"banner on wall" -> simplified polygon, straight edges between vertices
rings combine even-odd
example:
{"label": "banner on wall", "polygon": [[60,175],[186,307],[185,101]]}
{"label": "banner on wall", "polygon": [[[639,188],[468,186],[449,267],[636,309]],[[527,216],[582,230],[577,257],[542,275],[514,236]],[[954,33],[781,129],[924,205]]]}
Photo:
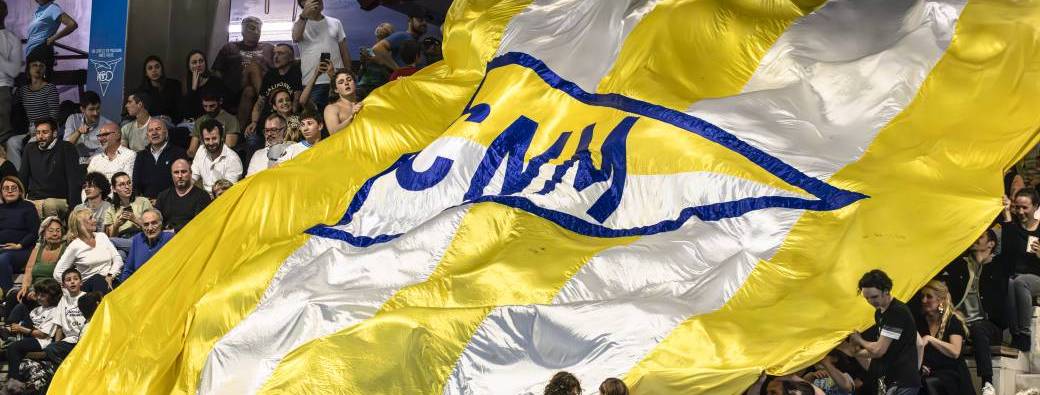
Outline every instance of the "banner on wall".
{"label": "banner on wall", "polygon": [[102,104],[102,114],[109,119],[119,119],[122,109],[126,44],[126,35],[128,12],[128,0],[112,0],[93,3],[90,31],[89,60],[87,82],[87,89],[97,92],[101,96]]}

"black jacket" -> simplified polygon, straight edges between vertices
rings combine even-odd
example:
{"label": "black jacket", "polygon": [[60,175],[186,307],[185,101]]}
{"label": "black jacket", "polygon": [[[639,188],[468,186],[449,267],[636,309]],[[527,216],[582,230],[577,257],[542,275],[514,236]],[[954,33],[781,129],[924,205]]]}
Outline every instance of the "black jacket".
{"label": "black jacket", "polygon": [[[979,282],[980,299],[983,310],[988,319],[1002,328],[1008,327],[1009,314],[1007,301],[1009,280],[1012,271],[1008,260],[998,254],[990,263],[983,265]],[[970,276],[967,262],[970,252],[959,257],[945,267],[936,278],[946,284],[949,289],[952,298],[951,302],[956,305],[962,301],[966,294]]]}
{"label": "black jacket", "polygon": [[160,192],[172,187],[171,165],[176,159],[188,159],[185,150],[168,142],[156,161],[149,146],[138,152],[135,159],[133,175],[133,184],[140,195],[152,199],[157,198]]}
{"label": "black jacket", "polygon": [[29,143],[24,148],[19,176],[27,188],[27,199],[34,200],[49,198],[65,199],[69,207],[73,207],[81,202],[81,189],[84,175],[83,170],[79,165],[79,156],[74,145],[58,138],[49,149],[41,150],[36,142]]}

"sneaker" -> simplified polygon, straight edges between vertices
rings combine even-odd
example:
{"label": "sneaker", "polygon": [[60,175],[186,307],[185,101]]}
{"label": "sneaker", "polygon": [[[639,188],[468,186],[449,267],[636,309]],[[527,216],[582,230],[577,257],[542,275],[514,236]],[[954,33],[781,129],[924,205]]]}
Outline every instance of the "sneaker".
{"label": "sneaker", "polygon": [[981,395],[996,395],[996,392],[994,387],[991,383],[987,382],[985,382],[982,387],[981,390]]}

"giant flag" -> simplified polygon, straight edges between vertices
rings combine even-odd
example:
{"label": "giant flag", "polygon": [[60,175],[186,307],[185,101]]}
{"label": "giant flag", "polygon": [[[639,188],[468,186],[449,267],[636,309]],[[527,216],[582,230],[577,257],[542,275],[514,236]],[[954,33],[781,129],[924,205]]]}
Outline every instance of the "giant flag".
{"label": "giant flag", "polygon": [[622,377],[636,394],[739,393],[763,372],[783,373],[814,363],[846,335],[871,323],[871,308],[857,295],[856,282],[868,269],[881,268],[894,277],[897,297],[906,298],[973,241],[1001,210],[1002,173],[1037,142],[1040,123],[1040,3],[1033,1],[890,0],[615,0],[456,0],[444,28],[444,61],[375,91],[352,124],[293,161],[245,179],[216,201],[127,282],[106,299],[52,385],[52,393],[303,394],[537,394],[555,371],[573,371],[591,391],[606,377]]}

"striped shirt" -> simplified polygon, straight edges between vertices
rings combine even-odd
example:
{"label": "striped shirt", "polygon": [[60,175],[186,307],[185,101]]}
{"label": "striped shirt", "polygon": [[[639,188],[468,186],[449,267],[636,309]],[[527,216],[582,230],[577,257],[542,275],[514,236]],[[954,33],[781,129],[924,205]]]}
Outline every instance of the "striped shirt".
{"label": "striped shirt", "polygon": [[41,89],[34,91],[30,89],[28,85],[23,85],[18,88],[16,94],[16,100],[24,105],[30,125],[29,133],[33,133],[35,128],[35,120],[47,117],[56,118],[58,113],[59,105],[59,100],[58,93],[55,86],[49,82],[44,84]]}

